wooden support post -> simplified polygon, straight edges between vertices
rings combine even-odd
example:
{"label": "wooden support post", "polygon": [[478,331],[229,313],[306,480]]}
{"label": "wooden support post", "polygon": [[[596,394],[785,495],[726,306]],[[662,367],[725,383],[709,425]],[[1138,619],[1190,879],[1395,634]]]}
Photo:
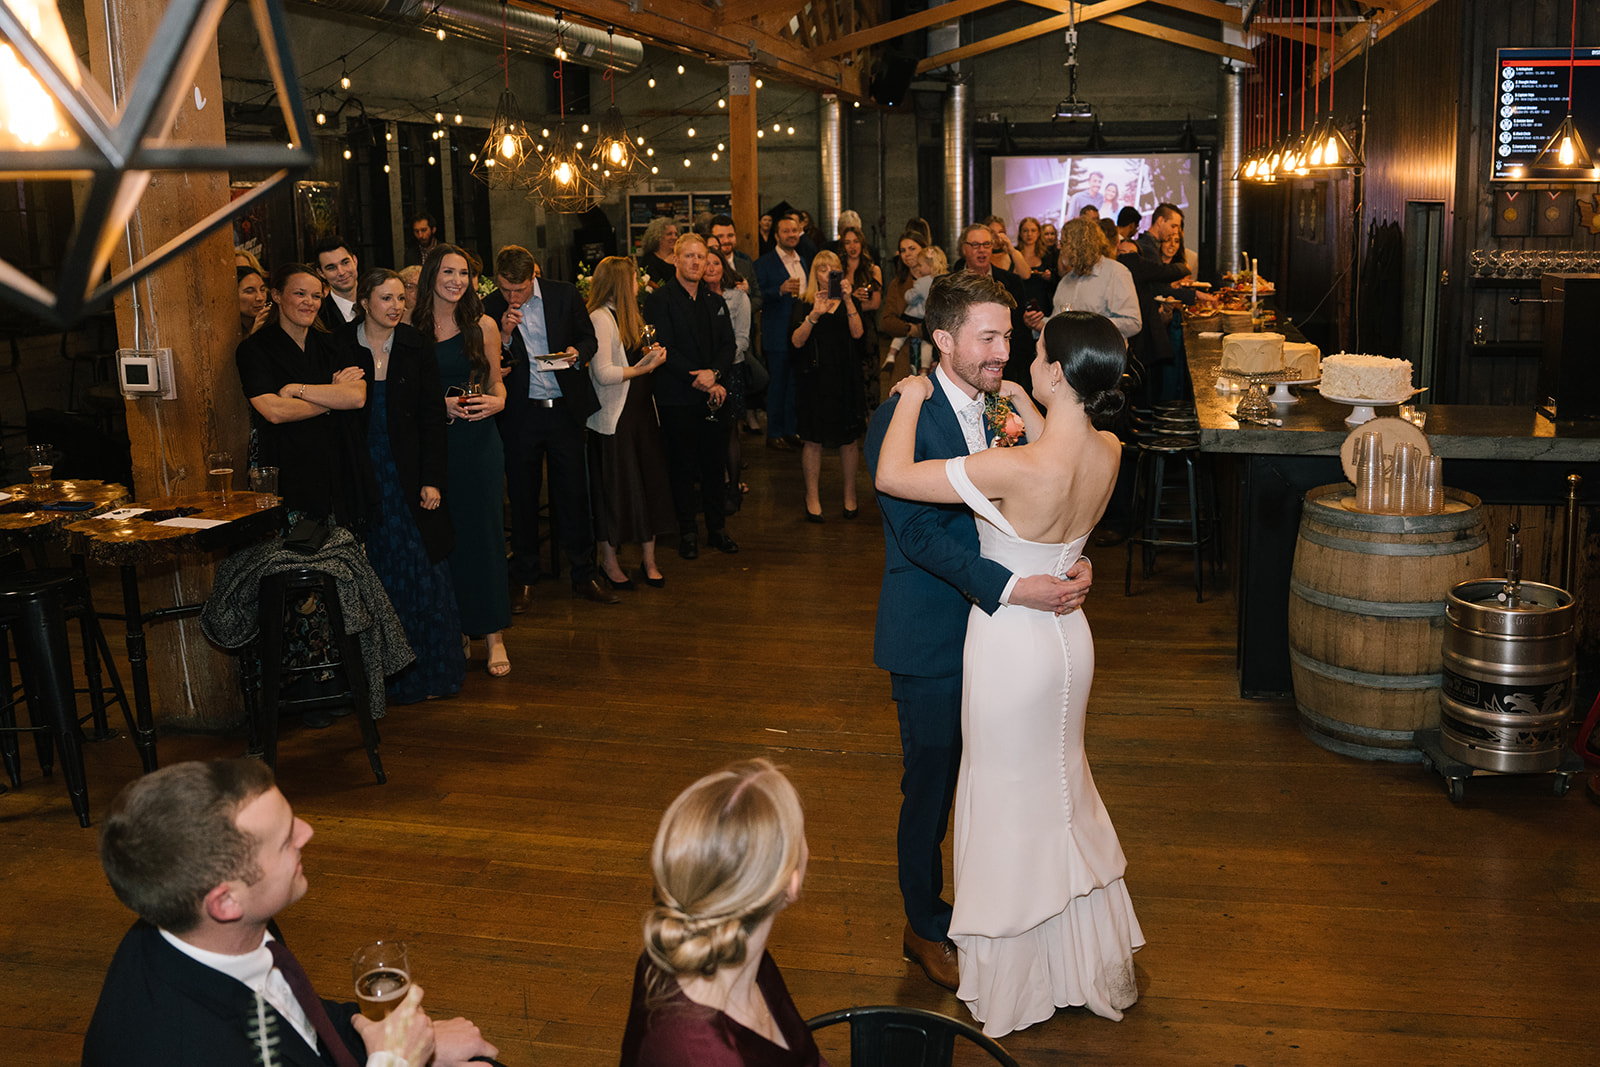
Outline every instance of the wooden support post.
{"label": "wooden support post", "polygon": [[[208,452],[227,451],[235,458],[235,488],[244,487],[249,426],[248,410],[232,357],[240,337],[231,227],[221,228],[116,299],[119,346],[172,349],[176,399],[146,398],[125,401],[136,501],[206,490]],[[213,649],[193,619],[162,622],[149,628],[149,667],[155,711],[161,719],[217,726],[238,720],[241,710],[235,658]],[[111,266],[118,272],[129,265],[129,242],[136,257],[154,249],[229,200],[229,174],[214,172],[164,172],[153,176]],[[129,93],[167,5],[159,0],[111,0],[86,5],[91,72],[120,101]],[[198,69],[193,93],[178,114],[173,130],[175,142],[221,145],[225,141],[222,89],[215,42]],[[216,561],[200,558],[140,570],[140,587],[146,611],[205,599],[211,588]]]}
{"label": "wooden support post", "polygon": [[757,127],[756,90],[750,75],[750,64],[730,64],[729,69],[729,159],[733,216],[739,237],[739,248],[753,259],[759,255],[758,223],[760,212],[758,204]]}

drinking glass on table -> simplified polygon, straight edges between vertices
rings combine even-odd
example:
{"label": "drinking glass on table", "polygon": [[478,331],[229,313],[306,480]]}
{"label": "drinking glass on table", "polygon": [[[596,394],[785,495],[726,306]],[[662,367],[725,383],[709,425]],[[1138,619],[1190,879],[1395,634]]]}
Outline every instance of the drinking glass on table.
{"label": "drinking glass on table", "polygon": [[270,508],[277,503],[279,469],[274,466],[258,466],[250,469],[249,476],[252,491],[259,494],[256,499],[256,505],[258,509]]}
{"label": "drinking glass on table", "polygon": [[411,983],[406,945],[402,942],[379,940],[364,946],[356,951],[352,958],[352,971],[358,1001],[363,1015],[374,1021],[381,1021],[397,1006],[404,997]]}
{"label": "drinking glass on table", "polygon": [[53,468],[51,443],[27,445],[28,469],[33,485],[40,488],[48,486],[52,480]]}
{"label": "drinking glass on table", "polygon": [[207,454],[207,468],[209,477],[214,480],[214,485],[220,501],[226,505],[228,499],[228,493],[234,471],[232,455],[225,452]]}

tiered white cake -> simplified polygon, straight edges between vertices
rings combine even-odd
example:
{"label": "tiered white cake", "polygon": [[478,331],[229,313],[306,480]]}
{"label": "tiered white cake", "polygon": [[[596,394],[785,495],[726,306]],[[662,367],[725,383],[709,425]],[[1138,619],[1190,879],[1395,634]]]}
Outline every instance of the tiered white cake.
{"label": "tiered white cake", "polygon": [[1230,333],[1223,336],[1221,365],[1223,370],[1241,374],[1266,374],[1275,373],[1284,369],[1284,335],[1275,333]]}
{"label": "tiered white cake", "polygon": [[1331,355],[1322,361],[1320,390],[1326,396],[1357,399],[1394,400],[1409,397],[1412,391],[1412,366],[1409,361],[1372,355],[1341,353]]}
{"label": "tiered white cake", "polygon": [[1283,346],[1284,369],[1296,380],[1308,381],[1317,379],[1320,374],[1320,350],[1314,345],[1307,343],[1286,342]]}

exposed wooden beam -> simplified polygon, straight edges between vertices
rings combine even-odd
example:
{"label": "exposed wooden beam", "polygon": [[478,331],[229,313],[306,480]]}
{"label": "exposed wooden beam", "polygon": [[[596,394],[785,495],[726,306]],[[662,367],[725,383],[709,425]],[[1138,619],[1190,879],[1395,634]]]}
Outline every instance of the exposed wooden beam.
{"label": "exposed wooden beam", "polygon": [[[928,57],[918,63],[915,71],[919,74],[1063,29],[1075,20],[1070,16],[1063,14],[1037,22]],[[1136,6],[1146,0],[1103,0],[1099,3],[1078,6],[1076,22],[1081,23],[1097,19],[1103,20],[1117,11]],[[1048,0],[1030,0],[1034,5],[1053,9],[1056,5]],[[1062,2],[1061,7],[1070,6]]]}
{"label": "exposed wooden beam", "polygon": [[1152,0],[1152,2],[1216,20],[1222,23],[1236,26],[1242,24],[1243,14],[1242,8],[1213,0]]}
{"label": "exposed wooden beam", "polygon": [[[563,10],[567,17],[602,28],[609,27],[672,48],[699,54],[717,62],[748,62],[778,80],[811,90],[837,92],[846,97],[859,98],[866,94],[865,72],[857,66],[848,66],[815,53],[805,45],[766,28],[756,15],[740,23],[716,25],[713,13],[696,0],[572,0]],[[530,4],[523,0],[510,0],[519,7],[543,13],[549,7]]]}
{"label": "exposed wooden beam", "polygon": [[715,18],[717,25],[730,25],[744,22],[756,15],[775,16],[781,15],[785,22],[803,9],[804,0],[727,0],[721,7]]}
{"label": "exposed wooden beam", "polygon": [[1248,49],[1213,39],[1120,15],[1113,15],[1100,20],[1104,24],[1178,45],[1246,63],[1254,63],[1254,56]]}

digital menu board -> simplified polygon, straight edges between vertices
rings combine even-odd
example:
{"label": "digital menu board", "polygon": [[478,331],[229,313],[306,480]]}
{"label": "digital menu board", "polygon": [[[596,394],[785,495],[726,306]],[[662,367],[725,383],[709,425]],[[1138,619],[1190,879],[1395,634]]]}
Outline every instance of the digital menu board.
{"label": "digital menu board", "polygon": [[1594,171],[1564,173],[1536,166],[1537,157],[1568,111],[1569,87],[1574,125],[1591,153],[1600,147],[1600,48],[1507,48],[1498,50],[1495,115],[1491,178],[1495,181],[1535,180],[1539,181],[1596,180]]}

